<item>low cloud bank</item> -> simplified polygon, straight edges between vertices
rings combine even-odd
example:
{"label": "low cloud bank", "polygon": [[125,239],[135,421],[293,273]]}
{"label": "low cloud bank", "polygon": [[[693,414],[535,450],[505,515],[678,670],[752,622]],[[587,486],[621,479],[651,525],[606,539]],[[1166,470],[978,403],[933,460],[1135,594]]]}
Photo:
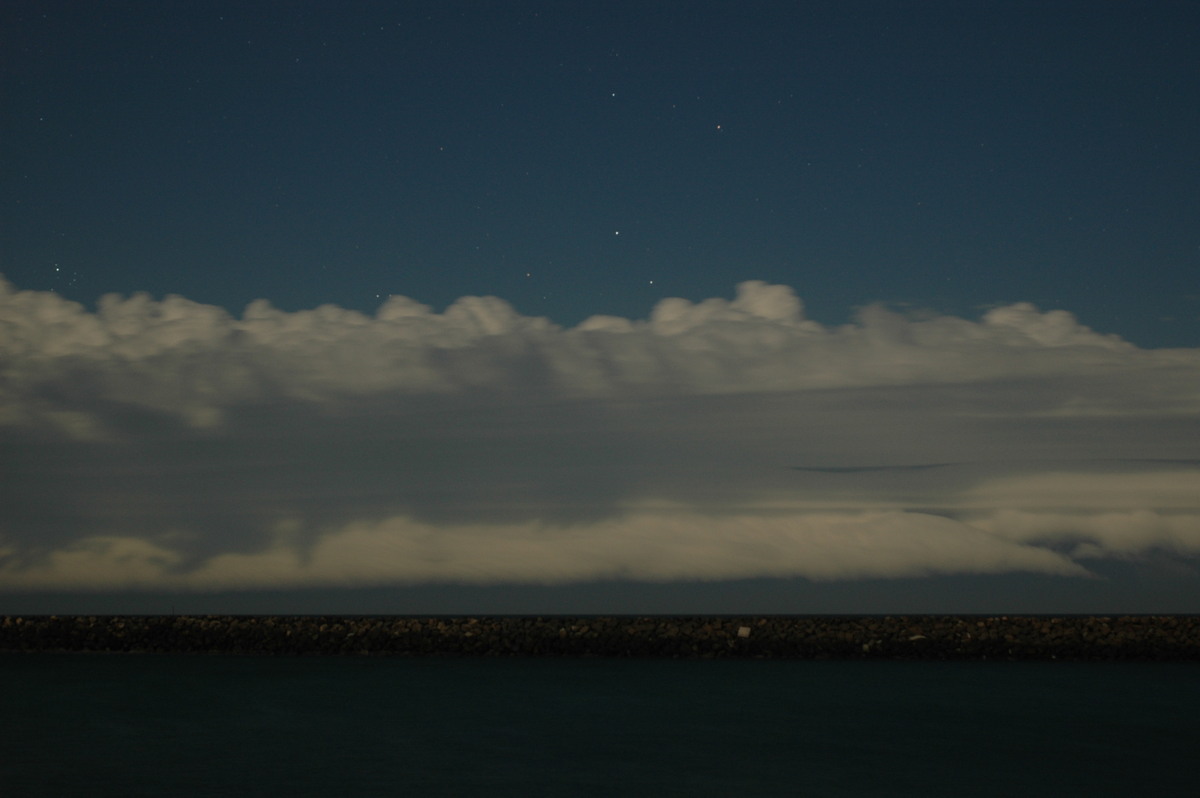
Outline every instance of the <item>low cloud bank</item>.
{"label": "low cloud bank", "polygon": [[[662,299],[645,322],[596,316],[569,330],[520,314],[496,297],[464,297],[440,314],[408,298],[392,297],[372,316],[331,306],[288,314],[261,300],[249,305],[239,320],[223,310],[172,295],[158,302],[146,295],[101,297],[95,313],[49,292],[19,291],[0,279],[0,359],[7,375],[0,398],[0,424],[48,423],[79,437],[97,436],[105,432],[102,404],[123,408],[142,408],[180,417],[196,427],[219,425],[225,408],[282,400],[335,406],[355,398],[485,394],[515,398],[585,398],[783,391],[1066,377],[1106,380],[1109,391],[1082,391],[1045,410],[1069,414],[1130,412],[1146,408],[1196,412],[1197,350],[1140,350],[1116,337],[1093,332],[1064,311],[1041,312],[1027,303],[995,308],[976,321],[944,316],[907,317],[877,305],[862,309],[853,323],[827,328],[804,318],[802,303],[789,288],[752,281],[739,284],[734,301]],[[1142,390],[1118,390],[1122,380],[1143,381]]]}
{"label": "low cloud bank", "polygon": [[520,315],[499,298],[465,297],[440,313],[407,298],[391,298],[372,316],[329,306],[290,314],[256,301],[240,317],[178,297],[104,297],[94,312],[47,292],[20,291],[0,279],[0,589],[148,587],[194,589],[443,582],[560,584],[598,579],[713,580],[795,575],[817,580],[1018,572],[1084,576],[1097,558],[1173,557],[1185,564],[1200,557],[1200,467],[1195,446],[1200,410],[1200,349],[1144,350],[1082,326],[1068,313],[1019,304],[992,309],[976,320],[865,307],[850,323],[829,328],[807,319],[792,289],[753,281],[739,285],[735,299],[663,299],[645,321],[596,316],[571,329]]}
{"label": "low cloud bank", "polygon": [[1084,577],[1088,571],[1062,554],[989,534],[948,518],[900,511],[812,514],[709,516],[684,508],[657,508],[587,525],[559,527],[538,523],[486,525],[432,525],[404,517],[350,523],[320,536],[315,546],[300,548],[282,536],[267,549],[251,553],[215,555],[190,572],[175,573],[183,558],[168,545],[130,538],[96,538],[79,541],[28,566],[0,571],[10,588],[50,589],[73,587],[87,589],[128,588],[220,589],[407,584],[427,582],[559,584],[609,579],[710,581],[759,577],[805,577],[815,580],[924,576],[936,574],[1022,571]]}

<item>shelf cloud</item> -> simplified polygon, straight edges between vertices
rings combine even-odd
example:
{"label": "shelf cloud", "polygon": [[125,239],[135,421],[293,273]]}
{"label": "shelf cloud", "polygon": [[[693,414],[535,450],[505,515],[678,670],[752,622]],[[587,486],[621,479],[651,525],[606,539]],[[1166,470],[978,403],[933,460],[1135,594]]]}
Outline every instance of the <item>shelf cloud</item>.
{"label": "shelf cloud", "polygon": [[1200,556],[1200,471],[1195,444],[1200,412],[1200,349],[1145,350],[1083,326],[1069,313],[1019,304],[986,309],[978,320],[868,306],[840,327],[817,324],[790,287],[745,281],[732,299],[663,299],[644,320],[597,316],[569,329],[519,313],[498,297],[464,297],[442,311],[396,296],[370,315],[331,306],[289,313],[258,300],[239,316],[180,297],[106,296],[92,310],[50,292],[22,291],[0,279],[0,589],[214,589],[447,582],[558,584],[600,579],[670,581],[792,576],[823,580],[1024,572],[1088,579],[1097,560],[1168,556],[1185,565]]}

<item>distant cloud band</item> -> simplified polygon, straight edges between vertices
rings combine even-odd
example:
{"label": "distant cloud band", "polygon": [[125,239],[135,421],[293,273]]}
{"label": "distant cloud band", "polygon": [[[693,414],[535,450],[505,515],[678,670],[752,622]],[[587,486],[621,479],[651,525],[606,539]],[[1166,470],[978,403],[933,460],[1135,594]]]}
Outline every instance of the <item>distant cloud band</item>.
{"label": "distant cloud band", "polygon": [[145,587],[191,589],[441,582],[558,584],[598,579],[717,580],[786,575],[822,580],[1017,572],[1086,577],[1097,558],[1167,556],[1185,564],[1200,555],[1200,476],[1193,440],[1200,409],[1200,349],[1144,350],[1082,326],[1069,314],[1020,304],[992,309],[976,320],[867,307],[849,324],[829,328],[805,318],[801,302],[788,287],[742,282],[734,299],[663,299],[645,321],[596,316],[571,329],[519,314],[497,297],[464,297],[440,313],[407,298],[393,297],[373,316],[330,306],[290,314],[256,301],[240,317],[178,297],[103,297],[94,312],[49,292],[20,291],[0,279],[0,438],[5,476],[0,491],[0,589]]}

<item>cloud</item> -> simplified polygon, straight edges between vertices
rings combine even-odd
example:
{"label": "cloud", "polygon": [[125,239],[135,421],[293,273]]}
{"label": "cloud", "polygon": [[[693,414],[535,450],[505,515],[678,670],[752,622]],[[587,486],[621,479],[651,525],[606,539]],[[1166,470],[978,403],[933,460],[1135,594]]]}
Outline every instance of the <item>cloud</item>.
{"label": "cloud", "polygon": [[804,319],[802,304],[789,288],[754,282],[741,283],[734,301],[664,299],[644,322],[599,317],[565,330],[541,318],[523,317],[495,297],[463,297],[441,313],[401,296],[388,300],[373,317],[331,306],[288,314],[258,300],[238,320],[222,310],[173,296],[157,302],[145,295],[101,297],[95,313],[48,292],[18,291],[0,280],[0,354],[8,374],[0,412],[0,421],[21,425],[36,420],[69,433],[73,428],[94,436],[98,427],[55,418],[54,411],[88,412],[77,407],[80,391],[122,408],[142,408],[172,415],[198,427],[218,424],[224,407],[281,400],[333,405],[355,397],[440,395],[479,391],[521,397],[605,397],[782,391],[1065,377],[1102,381],[1114,372],[1151,380],[1163,393],[1153,399],[1144,391],[1119,391],[1120,408],[1105,391],[1062,396],[1050,413],[1127,412],[1136,397],[1157,407],[1174,402],[1182,412],[1196,411],[1195,375],[1200,359],[1196,350],[1139,350],[1115,337],[1094,333],[1063,311],[1040,312],[1026,303],[991,310],[978,322],[949,317],[913,318],[876,306],[863,309],[854,323],[830,329]]}
{"label": "cloud", "polygon": [[1148,509],[1103,512],[1079,512],[1067,513],[1003,510],[973,521],[973,525],[1001,538],[1045,547],[1052,546],[1065,550],[1075,559],[1128,559],[1151,552],[1161,552],[1189,557],[1200,555],[1200,514],[1193,509],[1182,513],[1174,513]]}
{"label": "cloud", "polygon": [[744,282],[733,299],[663,299],[645,320],[594,317],[571,329],[522,315],[495,297],[464,297],[441,311],[395,296],[370,315],[331,306],[292,313],[255,301],[239,316],[178,297],[103,297],[93,311],[47,292],[20,291],[0,279],[0,581],[6,588],[159,586],[187,589],[439,581],[561,583],[592,579],[713,580],[792,575],[821,580],[1011,571],[1082,576],[1097,558],[1197,557],[1200,478],[1193,442],[1200,411],[1200,349],[1144,350],[1081,325],[1068,313],[1019,304],[991,309],[976,320],[868,306],[843,326],[824,326],[806,318],[802,301],[788,287]]}
{"label": "cloud", "polygon": [[802,577],[819,580],[923,576],[942,573],[989,573],[1021,571],[1071,576],[1088,576],[1087,570],[1059,553],[997,537],[944,517],[894,511],[874,512],[711,516],[680,507],[633,510],[615,519],[565,527],[533,522],[515,524],[433,525],[400,516],[372,522],[356,521],[322,535],[312,548],[302,549],[284,535],[260,552],[217,554],[195,570],[180,575],[174,569],[182,558],[164,546],[134,539],[100,538],[82,540],[31,567],[0,570],[9,586],[41,589],[150,587],[220,589],[366,585],[441,582],[472,584],[518,583],[557,584],[615,578],[650,581],[739,579],[750,577]]}

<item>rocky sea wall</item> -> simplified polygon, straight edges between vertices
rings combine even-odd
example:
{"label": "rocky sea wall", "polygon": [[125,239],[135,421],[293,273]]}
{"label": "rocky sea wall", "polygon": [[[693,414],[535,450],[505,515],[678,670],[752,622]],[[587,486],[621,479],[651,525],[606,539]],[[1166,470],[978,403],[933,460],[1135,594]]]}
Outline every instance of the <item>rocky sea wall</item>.
{"label": "rocky sea wall", "polygon": [[541,616],[477,617],[324,616],[0,616],[0,652],[100,652],[204,654],[599,657],[956,660],[1117,660],[1200,661],[1200,616],[911,616]]}

